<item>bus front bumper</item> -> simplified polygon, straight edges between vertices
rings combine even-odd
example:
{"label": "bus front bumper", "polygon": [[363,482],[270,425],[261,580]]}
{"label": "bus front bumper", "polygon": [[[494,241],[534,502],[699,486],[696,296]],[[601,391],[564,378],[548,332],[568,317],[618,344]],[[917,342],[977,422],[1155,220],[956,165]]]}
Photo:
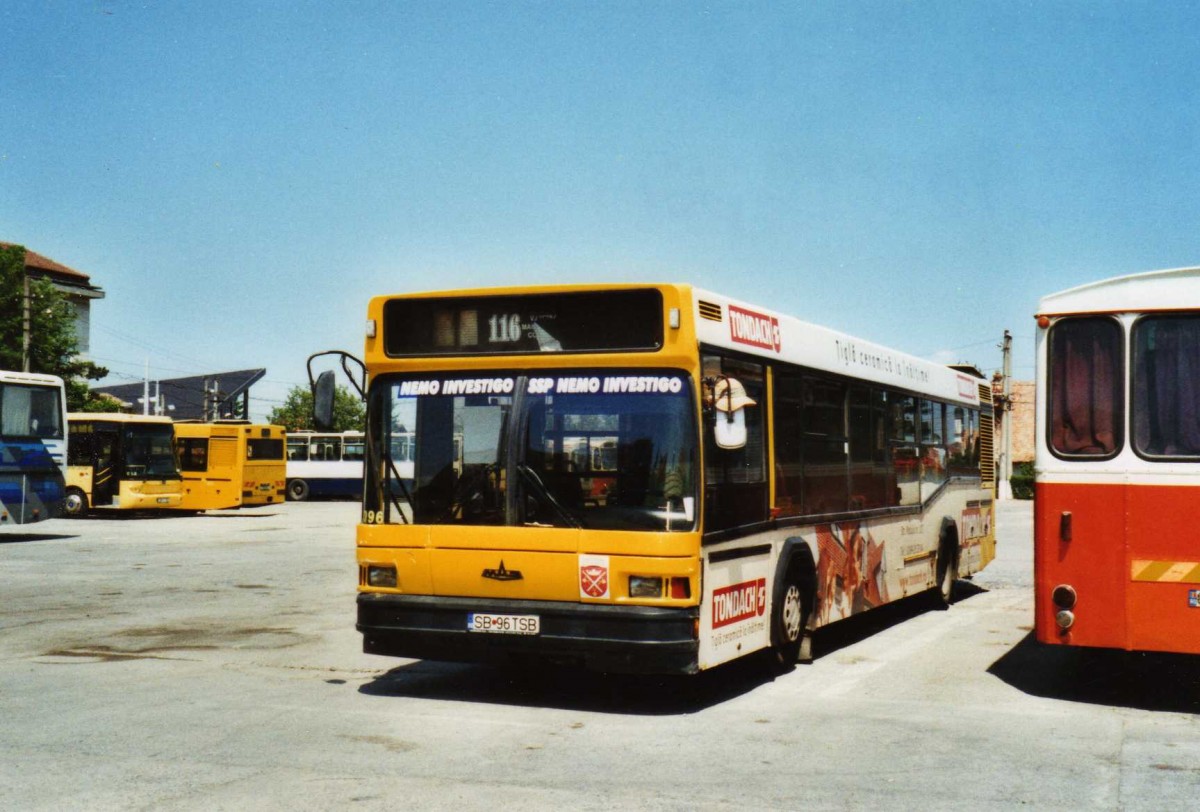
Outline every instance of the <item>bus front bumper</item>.
{"label": "bus front bumper", "polygon": [[[698,670],[697,609],[599,605],[541,601],[522,601],[359,593],[357,630],[362,632],[364,653],[422,659],[499,663],[527,660],[544,660],[579,665],[595,670],[616,673],[694,673]],[[537,635],[468,632],[468,617],[476,612],[500,615],[538,616],[540,629]]]}

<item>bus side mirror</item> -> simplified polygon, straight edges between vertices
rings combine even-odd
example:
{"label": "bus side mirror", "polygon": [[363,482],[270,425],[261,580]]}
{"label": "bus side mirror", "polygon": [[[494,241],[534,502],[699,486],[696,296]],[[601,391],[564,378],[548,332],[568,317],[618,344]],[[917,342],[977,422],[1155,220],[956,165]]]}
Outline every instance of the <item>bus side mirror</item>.
{"label": "bus side mirror", "polygon": [[331,431],[333,427],[333,414],[334,398],[336,386],[335,373],[330,370],[321,373],[317,378],[313,386],[313,423],[318,431]]}
{"label": "bus side mirror", "polygon": [[745,447],[748,439],[748,433],[745,421],[745,409],[741,409],[732,413],[715,412],[714,437],[717,447],[728,450],[737,450]]}
{"label": "bus side mirror", "polygon": [[748,440],[745,412],[746,408],[756,406],[756,402],[748,396],[742,383],[734,378],[723,376],[714,382],[713,391],[714,423],[713,428],[715,441],[718,447],[727,450],[737,450],[745,447]]}

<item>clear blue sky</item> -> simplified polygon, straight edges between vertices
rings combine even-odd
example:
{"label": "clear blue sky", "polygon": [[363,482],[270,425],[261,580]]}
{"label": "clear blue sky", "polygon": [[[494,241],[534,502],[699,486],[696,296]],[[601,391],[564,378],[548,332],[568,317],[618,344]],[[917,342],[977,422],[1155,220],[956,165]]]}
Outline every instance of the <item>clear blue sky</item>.
{"label": "clear blue sky", "polygon": [[0,56],[0,240],[16,242],[89,274],[108,294],[93,306],[92,353],[121,383],[141,376],[148,357],[153,378],[266,366],[253,411],[260,417],[303,376],[307,354],[332,347],[361,351],[366,302],[377,293],[537,281],[688,281],[923,356],[999,368],[1001,333],[1013,330],[1017,377],[1031,376],[1035,305],[1042,294],[1126,272],[1200,264],[1200,7],[1182,3],[1032,2],[708,2],[153,2],[32,0],[0,6],[5,42]]}

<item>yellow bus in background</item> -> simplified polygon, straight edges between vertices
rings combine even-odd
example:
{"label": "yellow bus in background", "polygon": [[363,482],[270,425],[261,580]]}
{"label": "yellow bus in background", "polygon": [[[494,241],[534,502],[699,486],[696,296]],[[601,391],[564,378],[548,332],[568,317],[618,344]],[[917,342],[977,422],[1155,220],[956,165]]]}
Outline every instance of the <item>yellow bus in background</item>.
{"label": "yellow bus in background", "polygon": [[68,417],[69,435],[66,485],[65,516],[82,517],[93,509],[145,510],[178,508],[182,500],[181,478],[173,444],[174,426],[170,418],[109,413],[70,413]]}
{"label": "yellow bus in background", "polygon": [[[952,601],[956,579],[980,571],[994,556],[991,388],[979,377],[756,306],[686,285],[597,285],[463,291],[373,298],[368,308],[363,384],[368,402],[362,517],[357,532],[358,624],[367,654],[472,661],[549,659],[615,672],[698,672],[762,649],[786,665],[810,658],[813,630],[907,596],[928,592],[944,606]],[[318,426],[331,420],[334,372],[323,372],[314,387]]]}
{"label": "yellow bus in background", "polygon": [[185,511],[213,510],[256,506],[284,501],[286,491],[285,428],[275,425],[253,424],[242,421],[219,421],[215,423],[177,423],[175,439],[183,483],[183,497],[179,507]]}

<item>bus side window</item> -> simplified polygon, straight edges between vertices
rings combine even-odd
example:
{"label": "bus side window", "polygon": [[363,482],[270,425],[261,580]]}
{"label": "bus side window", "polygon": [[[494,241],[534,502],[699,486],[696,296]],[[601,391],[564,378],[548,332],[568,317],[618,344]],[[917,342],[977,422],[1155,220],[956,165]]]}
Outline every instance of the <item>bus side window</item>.
{"label": "bus side window", "polygon": [[198,472],[207,470],[208,444],[208,438],[181,438],[178,442],[178,447],[180,462],[181,471]]}
{"label": "bus side window", "polygon": [[81,466],[92,466],[93,436],[90,426],[81,426],[73,423],[70,427],[68,448],[67,449],[68,465]]}
{"label": "bus side window", "polygon": [[856,510],[891,506],[894,495],[893,473],[887,463],[887,447],[886,424],[887,394],[883,390],[852,387],[849,396],[850,490],[850,509]]}
{"label": "bus side window", "polygon": [[803,445],[804,513],[808,515],[839,513],[848,510],[848,497],[846,415],[846,386],[839,382],[810,377],[803,380]]}
{"label": "bus side window", "polygon": [[889,430],[891,458],[895,476],[895,497],[893,504],[903,506],[919,505],[920,501],[920,464],[917,437],[916,397],[908,395],[889,394]]}
{"label": "bus side window", "polygon": [[928,501],[948,479],[947,456],[945,445],[945,408],[943,404],[923,399],[920,403],[921,421],[921,493],[922,501]]}

